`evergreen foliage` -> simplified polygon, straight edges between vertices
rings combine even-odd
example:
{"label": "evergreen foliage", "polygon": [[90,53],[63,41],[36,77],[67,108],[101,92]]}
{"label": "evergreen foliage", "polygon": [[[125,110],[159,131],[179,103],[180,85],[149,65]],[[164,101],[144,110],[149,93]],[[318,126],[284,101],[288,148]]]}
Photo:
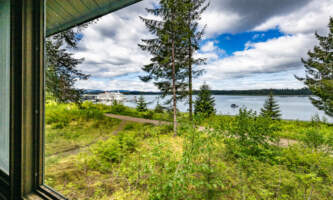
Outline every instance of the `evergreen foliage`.
{"label": "evergreen foliage", "polygon": [[147,103],[145,101],[144,97],[141,95],[136,103],[137,103],[137,104],[136,108],[138,112],[144,112],[148,111],[147,107]]}
{"label": "evergreen foliage", "polygon": [[186,36],[186,23],[183,18],[184,6],[183,1],[175,0],[159,0],[159,6],[152,9],[146,9],[149,13],[154,15],[159,18],[158,20],[145,18],[141,17],[147,28],[155,37],[151,39],[143,39],[141,44],[138,46],[144,51],[149,52],[152,56],[151,63],[146,65],[142,68],[147,74],[147,75],[140,77],[142,81],[147,82],[153,80],[158,89],[162,92],[162,96],[163,98],[172,93],[172,99],[168,102],[173,104],[173,114],[174,134],[176,134],[176,130],[177,121],[176,117],[177,109],[177,101],[184,98],[186,95],[186,91],[187,85],[186,80],[187,76],[185,67],[184,50],[183,52]]}
{"label": "evergreen foliage", "polygon": [[273,119],[280,119],[281,115],[279,106],[276,101],[275,101],[272,93],[271,92],[268,98],[265,102],[263,108],[261,110],[261,115],[265,117],[269,117]]}
{"label": "evergreen foliage", "polygon": [[188,40],[185,40],[184,52],[187,63],[186,62],[188,73],[188,88],[189,110],[189,114],[190,120],[192,120],[193,106],[193,102],[192,97],[193,93],[192,88],[192,83],[193,79],[198,77],[203,74],[203,70],[194,69],[194,67],[199,65],[204,64],[206,59],[202,58],[194,58],[193,55],[200,47],[199,43],[201,42],[204,32],[204,28],[199,31],[199,26],[198,22],[201,18],[201,14],[206,10],[210,3],[206,3],[206,0],[184,0],[185,5],[185,9],[183,13],[183,16],[187,24],[186,31]]}
{"label": "evergreen foliage", "polygon": [[309,59],[301,59],[306,69],[306,77],[304,78],[296,77],[298,80],[303,81],[305,85],[307,85],[312,92],[315,97],[310,97],[312,104],[320,110],[323,110],[328,116],[333,116],[333,18],[330,18],[329,28],[329,32],[328,36],[322,36],[317,33],[314,34],[319,41],[319,46],[315,46],[313,50],[308,52]]}
{"label": "evergreen foliage", "polygon": [[92,21],[81,25],[69,30],[64,31],[50,37],[46,39],[46,71],[45,75],[46,81],[46,91],[49,96],[55,100],[60,103],[70,102],[81,103],[82,97],[84,90],[75,88],[74,86],[76,81],[81,80],[87,80],[89,77],[89,75],[83,73],[77,69],[77,66],[83,62],[83,59],[74,58],[72,53],[69,53],[69,49],[76,48],[80,40],[79,34],[90,24],[95,22]]}
{"label": "evergreen foliage", "polygon": [[155,107],[154,112],[157,113],[163,113],[164,112],[164,108],[163,107],[159,102],[160,101],[158,101]]}
{"label": "evergreen foliage", "polygon": [[58,102],[63,103],[67,102],[71,102],[80,103],[84,90],[75,88],[74,85],[77,80],[86,80],[90,76],[83,73],[77,69],[77,66],[83,62],[83,59],[77,59],[73,57],[73,54],[68,52],[68,49],[75,48],[80,40],[77,35],[81,30],[87,26],[87,24],[77,27],[75,32],[73,29],[62,32],[46,40],[46,92],[53,98]]}
{"label": "evergreen foliage", "polygon": [[195,114],[202,114],[208,116],[212,115],[216,113],[215,106],[215,98],[211,95],[209,87],[207,84],[203,84],[200,88],[200,91],[196,100],[195,101]]}

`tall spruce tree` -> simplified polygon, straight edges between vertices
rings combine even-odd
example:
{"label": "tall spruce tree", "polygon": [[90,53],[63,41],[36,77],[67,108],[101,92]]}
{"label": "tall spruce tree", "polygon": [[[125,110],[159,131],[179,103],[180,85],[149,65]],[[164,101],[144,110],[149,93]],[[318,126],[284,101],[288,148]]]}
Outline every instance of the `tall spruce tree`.
{"label": "tall spruce tree", "polygon": [[83,90],[75,88],[75,82],[78,80],[86,80],[90,76],[83,73],[77,69],[78,65],[83,62],[83,59],[78,59],[73,57],[73,54],[67,51],[72,48],[76,48],[78,43],[80,40],[78,36],[82,29],[86,27],[89,24],[85,24],[70,30],[62,32],[50,37],[46,41],[46,92],[58,102],[71,102],[80,103],[82,98]]}
{"label": "tall spruce tree", "polygon": [[172,93],[172,99],[168,102],[172,102],[173,112],[173,120],[174,134],[176,134],[177,126],[177,100],[182,99],[186,96],[186,91],[187,85],[186,80],[187,76],[185,66],[184,50],[184,45],[186,37],[186,23],[183,18],[184,6],[183,1],[177,0],[159,0],[159,6],[152,9],[147,9],[148,12],[160,18],[158,19],[160,20],[141,18],[150,32],[156,37],[152,39],[143,39],[141,44],[138,46],[143,50],[149,52],[152,56],[150,64],[146,65],[141,69],[148,74],[140,77],[142,81],[147,82],[153,80],[155,84],[162,93],[163,98]]}
{"label": "tall spruce tree", "polygon": [[215,106],[215,99],[212,95],[209,87],[205,82],[200,88],[200,90],[197,97],[195,101],[195,106],[194,104],[195,109],[194,112],[196,115],[199,114],[206,116],[209,116],[216,113]]}
{"label": "tall spruce tree", "polygon": [[260,114],[265,117],[268,117],[274,119],[280,119],[281,116],[280,111],[279,105],[278,105],[273,96],[272,92],[271,92],[268,98],[265,102]]}
{"label": "tall spruce tree", "polygon": [[314,34],[319,41],[319,46],[315,46],[313,50],[308,52],[309,59],[301,59],[306,69],[306,78],[296,77],[297,79],[304,82],[304,84],[308,86],[314,96],[310,96],[310,99],[313,105],[319,109],[324,111],[328,115],[333,117],[333,18],[330,18],[329,28],[329,32],[328,36],[322,36],[317,33]]}
{"label": "tall spruce tree", "polygon": [[194,58],[193,54],[200,48],[199,45],[200,42],[204,33],[204,28],[199,31],[199,26],[198,22],[201,18],[201,14],[206,10],[210,3],[206,3],[206,0],[183,0],[185,4],[184,17],[187,24],[187,36],[186,47],[184,48],[186,56],[188,69],[188,89],[189,111],[189,117],[192,121],[193,110],[192,85],[193,79],[198,77],[203,74],[203,70],[195,70],[192,66],[197,66],[205,63],[205,58]]}

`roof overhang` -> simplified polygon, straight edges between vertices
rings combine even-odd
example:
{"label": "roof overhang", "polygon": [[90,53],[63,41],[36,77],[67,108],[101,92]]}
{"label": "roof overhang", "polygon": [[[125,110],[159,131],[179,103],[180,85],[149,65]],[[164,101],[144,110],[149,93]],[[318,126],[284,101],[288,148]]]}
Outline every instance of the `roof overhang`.
{"label": "roof overhang", "polygon": [[49,36],[92,20],[112,12],[130,5],[142,0],[46,0],[46,36]]}

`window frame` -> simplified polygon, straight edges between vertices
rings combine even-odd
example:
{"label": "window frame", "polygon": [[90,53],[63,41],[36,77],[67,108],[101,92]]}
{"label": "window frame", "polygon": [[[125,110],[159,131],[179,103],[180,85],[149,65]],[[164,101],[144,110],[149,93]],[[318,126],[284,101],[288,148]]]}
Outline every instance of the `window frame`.
{"label": "window frame", "polygon": [[66,199],[66,198],[44,185],[44,109],[44,55],[45,51],[44,47],[45,39],[45,7],[46,0],[8,0],[10,3],[10,146],[9,176],[0,170],[0,199]]}
{"label": "window frame", "polygon": [[[0,200],[5,199],[15,200],[18,199],[48,199],[63,200],[67,198],[58,193],[44,184],[44,111],[45,107],[44,90],[45,43],[46,35],[46,0],[5,0],[10,2],[10,106],[10,126],[9,157],[9,175],[0,170]],[[140,1],[142,0],[126,0],[119,8],[115,9],[106,10],[78,24],[72,24],[72,26],[78,25],[97,18],[109,13]]]}

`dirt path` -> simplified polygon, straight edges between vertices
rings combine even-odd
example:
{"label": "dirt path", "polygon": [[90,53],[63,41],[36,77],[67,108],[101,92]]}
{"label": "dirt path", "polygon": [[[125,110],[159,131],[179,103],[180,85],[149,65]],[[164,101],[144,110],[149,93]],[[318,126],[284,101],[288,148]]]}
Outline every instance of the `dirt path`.
{"label": "dirt path", "polygon": [[141,123],[147,123],[157,125],[168,125],[172,124],[171,122],[155,120],[146,119],[133,117],[120,115],[110,114],[106,114],[104,115],[112,118],[120,119],[121,120],[134,122]]}
{"label": "dirt path", "polygon": [[281,138],[279,144],[280,147],[287,147],[294,144],[298,143],[298,141],[290,139]]}
{"label": "dirt path", "polygon": [[[156,125],[164,125],[166,124],[169,125],[173,123],[165,121],[152,120],[139,118],[127,116],[112,114],[104,114],[109,117],[118,119],[122,120],[135,122],[140,123],[148,123]],[[287,147],[290,145],[296,144],[298,142],[295,140],[288,139],[282,138],[281,137],[279,144],[277,144],[281,147]],[[203,130],[206,128],[202,127],[199,127],[199,130]]]}

